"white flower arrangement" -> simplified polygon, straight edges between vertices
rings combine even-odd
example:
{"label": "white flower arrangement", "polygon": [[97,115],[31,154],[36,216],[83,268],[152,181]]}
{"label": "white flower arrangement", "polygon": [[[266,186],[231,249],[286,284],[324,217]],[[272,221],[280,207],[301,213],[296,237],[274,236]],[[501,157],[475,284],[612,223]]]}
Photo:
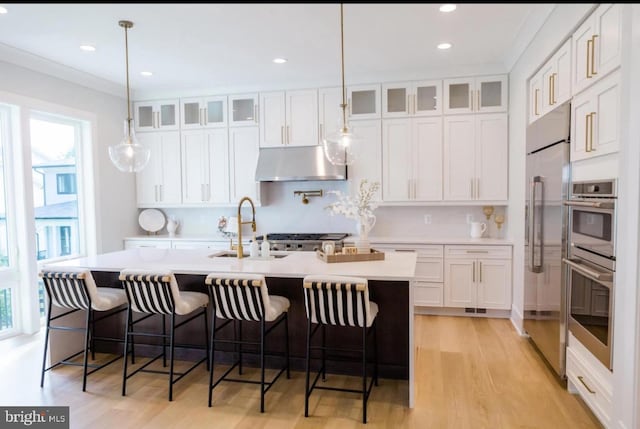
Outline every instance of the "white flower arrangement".
{"label": "white flower arrangement", "polygon": [[324,208],[330,211],[330,215],[341,214],[348,218],[354,219],[361,222],[368,219],[375,218],[373,212],[378,205],[373,199],[380,186],[380,182],[375,182],[369,183],[368,179],[362,179],[359,186],[359,191],[355,198],[338,191],[328,191],[337,196],[337,201]]}

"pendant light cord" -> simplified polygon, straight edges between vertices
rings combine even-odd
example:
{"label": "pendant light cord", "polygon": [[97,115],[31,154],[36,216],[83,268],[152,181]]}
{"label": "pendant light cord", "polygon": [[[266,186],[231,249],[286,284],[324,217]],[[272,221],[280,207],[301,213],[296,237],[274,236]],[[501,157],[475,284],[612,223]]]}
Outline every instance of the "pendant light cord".
{"label": "pendant light cord", "polygon": [[346,111],[346,91],[345,86],[344,51],[344,36],[343,13],[343,2],[340,5],[340,18],[341,40],[341,68],[342,90],[342,105],[341,105],[343,112],[343,131],[347,130]]}
{"label": "pendant light cord", "polygon": [[127,126],[129,141],[131,143],[131,123],[132,119],[131,116],[130,95],[129,74],[129,70],[128,47],[128,31],[129,25],[124,25],[125,35],[125,53],[126,75],[126,79],[127,101],[127,109],[128,113],[127,118]]}

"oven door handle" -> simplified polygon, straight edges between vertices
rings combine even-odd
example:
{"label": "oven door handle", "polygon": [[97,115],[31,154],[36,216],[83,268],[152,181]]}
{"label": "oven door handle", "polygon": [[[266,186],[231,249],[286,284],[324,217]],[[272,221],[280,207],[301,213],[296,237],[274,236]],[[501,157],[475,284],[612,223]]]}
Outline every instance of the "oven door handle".
{"label": "oven door handle", "polygon": [[613,275],[609,273],[601,272],[593,270],[587,268],[583,265],[569,259],[563,257],[563,261],[568,265],[576,270],[582,274],[594,280],[601,281],[613,281]]}
{"label": "oven door handle", "polygon": [[586,207],[594,208],[613,209],[615,204],[611,202],[602,202],[580,201],[564,201],[563,204],[567,206]]}

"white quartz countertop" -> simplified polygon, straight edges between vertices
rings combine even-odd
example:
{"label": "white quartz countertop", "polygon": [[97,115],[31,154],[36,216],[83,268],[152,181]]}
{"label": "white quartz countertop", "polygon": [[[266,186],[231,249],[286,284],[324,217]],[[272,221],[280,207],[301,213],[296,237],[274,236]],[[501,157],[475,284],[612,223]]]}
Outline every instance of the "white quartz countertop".
{"label": "white quartz countertop", "polygon": [[[487,238],[453,237],[410,236],[369,236],[369,241],[372,245],[379,244],[428,244],[457,245],[512,245],[513,241],[509,239]],[[350,236],[345,239],[345,242],[350,243],[354,243],[358,238],[357,236]]]}
{"label": "white quartz countertop", "polygon": [[172,249],[137,248],[60,262],[46,266],[80,267],[96,271],[119,271],[123,269],[171,270],[175,273],[192,274],[207,274],[211,272],[253,273],[273,277],[300,278],[310,274],[356,276],[374,280],[406,281],[414,278],[417,258],[416,253],[401,253],[389,252],[385,254],[385,261],[346,262],[342,263],[327,263],[318,258],[314,252],[274,252],[288,255],[286,257],[266,260],[249,258],[238,259],[234,257],[209,257],[216,253],[208,249]]}
{"label": "white quartz countertop", "polygon": [[[455,245],[513,245],[512,239],[486,238],[454,237],[411,236],[370,236],[369,241],[373,244],[432,244]],[[163,240],[186,241],[216,241],[229,242],[229,238],[218,234],[206,235],[197,234],[189,235],[176,235],[172,237],[166,234],[161,235],[145,235],[126,237],[125,240]],[[350,236],[345,238],[345,242],[352,244],[357,240],[358,236]],[[243,242],[250,240],[251,237],[243,237]],[[237,241],[235,236],[233,242]]]}

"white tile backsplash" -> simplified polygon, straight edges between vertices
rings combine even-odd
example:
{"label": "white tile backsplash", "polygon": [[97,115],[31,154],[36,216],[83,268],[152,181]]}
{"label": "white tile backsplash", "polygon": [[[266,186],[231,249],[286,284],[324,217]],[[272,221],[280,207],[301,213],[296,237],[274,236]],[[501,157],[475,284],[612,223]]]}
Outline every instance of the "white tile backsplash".
{"label": "white tile backsplash", "polygon": [[[336,181],[294,182],[262,183],[261,188],[261,199],[264,205],[256,208],[256,219],[258,234],[282,232],[344,232],[355,234],[355,221],[340,215],[331,216],[325,207],[335,201],[335,196],[326,192],[336,190],[347,192],[348,182]],[[381,206],[376,209],[377,222],[370,235],[381,236],[389,235],[400,236],[414,235],[437,237],[467,237],[469,233],[466,214],[471,214],[476,222],[487,222],[488,229],[485,238],[497,238],[498,231],[492,217],[488,222],[480,206],[455,206],[425,206],[415,207]],[[237,207],[225,207],[223,208],[187,208],[161,209],[167,216],[172,215],[181,222],[177,234],[214,234],[217,230],[217,221],[220,216],[236,216]],[[310,197],[307,205],[301,203],[301,196],[294,196],[295,190],[318,190],[323,189],[324,197]],[[249,205],[245,204],[243,208],[243,220],[251,217]],[[431,214],[431,224],[424,224],[424,214]],[[505,213],[505,207],[495,207],[495,213]],[[505,233],[510,219],[506,219],[503,229]],[[242,233],[251,233],[248,225]]]}

